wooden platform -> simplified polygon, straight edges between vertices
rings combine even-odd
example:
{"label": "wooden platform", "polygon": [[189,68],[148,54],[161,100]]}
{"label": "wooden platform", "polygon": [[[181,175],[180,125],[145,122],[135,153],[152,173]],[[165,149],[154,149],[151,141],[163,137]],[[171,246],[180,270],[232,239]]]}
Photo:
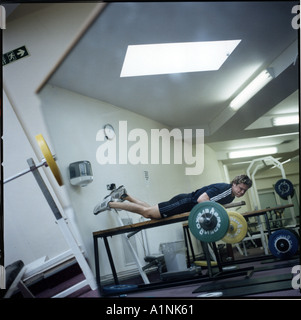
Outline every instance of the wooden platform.
{"label": "wooden platform", "polygon": [[280,210],[283,210],[287,208],[295,206],[293,204],[289,204],[287,205],[280,206],[269,208],[264,209],[248,212],[242,213],[243,216],[247,217],[256,216],[267,213],[268,212]]}

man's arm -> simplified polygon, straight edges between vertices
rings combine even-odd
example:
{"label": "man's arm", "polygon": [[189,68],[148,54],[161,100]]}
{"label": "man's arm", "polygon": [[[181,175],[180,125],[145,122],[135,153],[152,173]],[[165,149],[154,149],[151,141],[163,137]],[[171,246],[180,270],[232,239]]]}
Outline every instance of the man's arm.
{"label": "man's arm", "polygon": [[197,200],[198,203],[206,201],[209,201],[210,199],[206,192],[202,193],[204,194],[201,194]]}

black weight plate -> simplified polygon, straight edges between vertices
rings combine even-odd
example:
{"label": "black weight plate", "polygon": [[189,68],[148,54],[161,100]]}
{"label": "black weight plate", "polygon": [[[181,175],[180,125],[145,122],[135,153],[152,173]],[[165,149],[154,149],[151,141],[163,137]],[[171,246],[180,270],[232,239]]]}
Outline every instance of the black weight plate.
{"label": "black weight plate", "polygon": [[[293,191],[291,195],[290,195],[292,199],[294,197],[295,193],[295,189],[293,189]],[[284,200],[288,200],[288,196],[282,196],[280,197]]]}
{"label": "black weight plate", "polygon": [[281,198],[286,199],[287,199],[288,196],[292,196],[294,191],[294,189],[293,185],[290,180],[286,179],[281,179],[277,181],[275,185],[275,190],[276,192]]}
{"label": "black weight plate", "polygon": [[[229,218],[227,212],[220,204],[214,202],[206,201],[198,204],[191,210],[188,221],[190,230],[193,235],[199,240],[205,242],[215,242],[223,238],[226,234],[228,230],[229,226]],[[206,218],[210,219],[210,223],[207,224],[199,222],[201,218]]]}
{"label": "black weight plate", "polygon": [[270,252],[277,258],[283,259],[287,259],[291,257],[297,252],[298,248],[298,238],[294,233],[289,230],[285,229],[281,229],[276,231],[269,237],[269,239],[268,244]]}

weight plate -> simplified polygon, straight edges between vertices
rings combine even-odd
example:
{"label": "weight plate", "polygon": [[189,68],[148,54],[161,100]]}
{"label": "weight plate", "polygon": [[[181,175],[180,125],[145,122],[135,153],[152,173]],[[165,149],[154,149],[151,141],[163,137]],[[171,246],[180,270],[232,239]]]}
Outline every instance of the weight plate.
{"label": "weight plate", "polygon": [[232,211],[228,211],[228,215],[229,217],[230,223],[228,231],[225,236],[225,237],[221,239],[226,243],[231,244],[237,243],[242,241],[245,237],[246,236],[248,227],[245,218],[240,214],[236,212]]}
{"label": "weight plate", "polygon": [[227,212],[220,204],[214,202],[206,201],[200,203],[193,207],[190,213],[188,221],[190,232],[199,240],[205,242],[215,242],[223,238],[228,231],[229,223],[229,218]]}
{"label": "weight plate", "polygon": [[[291,198],[293,198],[295,194],[295,190],[294,188],[291,195],[290,193]],[[288,196],[279,196],[284,200],[288,200]]]}
{"label": "weight plate", "polygon": [[35,137],[42,152],[47,163],[59,185],[62,186],[63,184],[60,171],[54,159],[46,142],[42,134],[40,134]]}
{"label": "weight plate", "polygon": [[104,293],[108,294],[113,293],[117,293],[128,292],[134,290],[138,287],[137,285],[123,284],[119,285],[113,285],[105,286],[102,288]]}
{"label": "weight plate", "polygon": [[294,189],[293,185],[290,180],[286,179],[281,179],[277,181],[275,185],[275,190],[276,192],[281,198],[286,199],[287,199],[288,196],[292,196],[294,191]]}
{"label": "weight plate", "polygon": [[298,248],[298,238],[295,233],[289,230],[285,229],[280,229],[271,234],[269,238],[268,244],[270,252],[277,258],[283,259],[287,259],[291,257],[297,252]]}

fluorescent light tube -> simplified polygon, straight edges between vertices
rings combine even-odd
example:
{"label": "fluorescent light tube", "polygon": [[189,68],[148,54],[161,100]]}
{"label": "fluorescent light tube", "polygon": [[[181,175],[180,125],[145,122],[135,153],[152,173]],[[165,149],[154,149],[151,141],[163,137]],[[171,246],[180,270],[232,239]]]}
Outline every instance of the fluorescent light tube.
{"label": "fluorescent light tube", "polygon": [[187,42],[181,43],[169,43],[138,45],[129,45],[126,54],[121,72],[120,77],[127,77],[179,73],[188,72],[211,71],[218,70],[234,50],[241,40],[228,40],[224,41]]}
{"label": "fluorescent light tube", "polygon": [[290,125],[294,124],[298,124],[299,122],[299,116],[297,115],[291,115],[289,116],[281,116],[273,118],[273,125],[276,126]]}
{"label": "fluorescent light tube", "polygon": [[294,135],[299,135],[299,132],[291,132],[293,133],[278,134],[274,135],[264,136],[257,137],[258,139],[262,139],[271,138],[280,137]]}
{"label": "fluorescent light tube", "polygon": [[241,107],[249,100],[258,92],[268,83],[269,83],[273,78],[269,70],[264,70],[244,89],[231,101],[230,106],[234,111],[236,111]]}
{"label": "fluorescent light tube", "polygon": [[229,152],[229,158],[231,159],[247,157],[264,155],[268,155],[277,153],[277,147],[269,147],[265,148],[251,149],[235,151]]}

